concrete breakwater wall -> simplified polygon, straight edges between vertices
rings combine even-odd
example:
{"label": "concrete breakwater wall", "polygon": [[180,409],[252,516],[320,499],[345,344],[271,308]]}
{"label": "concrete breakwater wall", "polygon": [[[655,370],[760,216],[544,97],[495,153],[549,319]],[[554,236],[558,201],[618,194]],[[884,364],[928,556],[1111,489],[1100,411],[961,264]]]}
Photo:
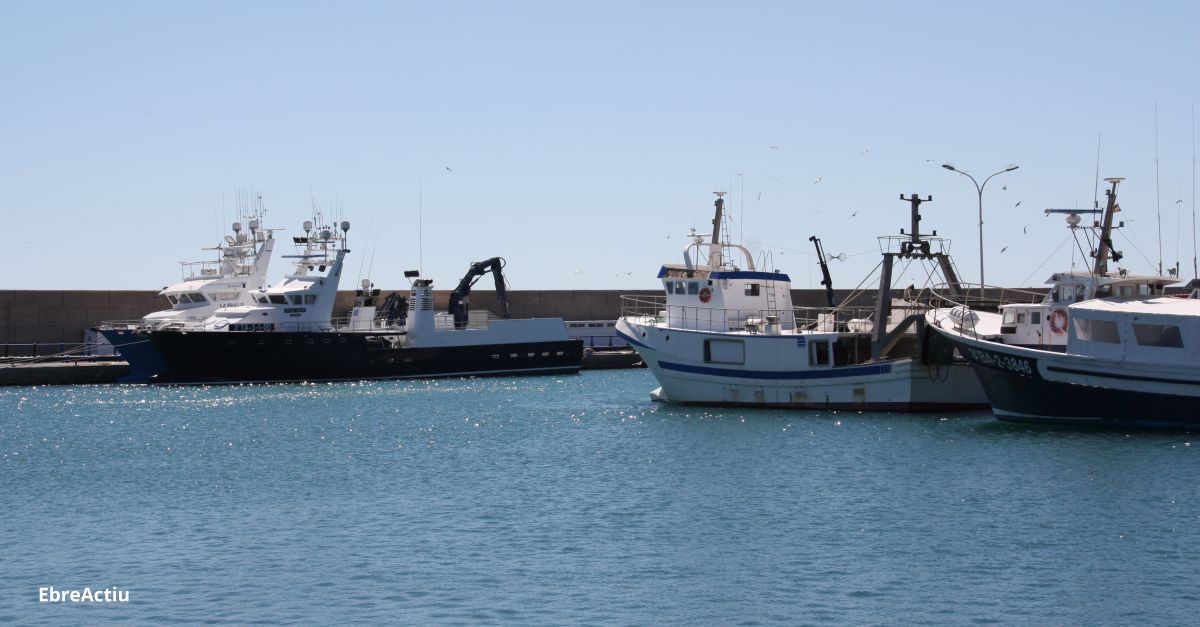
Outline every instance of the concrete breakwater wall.
{"label": "concrete breakwater wall", "polygon": [[[0,290],[0,344],[67,343],[83,342],[85,330],[107,320],[134,320],[154,311],[168,308],[169,304],[154,291],[18,290]],[[516,290],[508,292],[512,317],[559,317],[569,320],[614,320],[621,315],[621,296],[661,296],[661,290]],[[823,306],[825,297],[823,290],[793,290],[793,303],[798,306]],[[476,290],[470,295],[471,307],[499,313],[494,291]],[[353,304],[354,292],[340,291],[335,306],[335,316],[346,316]],[[449,290],[437,290],[435,294],[435,309],[445,312],[448,302]],[[860,293],[857,302],[868,307],[873,301],[873,291]],[[838,290],[838,299],[846,298],[850,290]],[[383,296],[395,291],[407,295],[407,289],[385,290]]]}

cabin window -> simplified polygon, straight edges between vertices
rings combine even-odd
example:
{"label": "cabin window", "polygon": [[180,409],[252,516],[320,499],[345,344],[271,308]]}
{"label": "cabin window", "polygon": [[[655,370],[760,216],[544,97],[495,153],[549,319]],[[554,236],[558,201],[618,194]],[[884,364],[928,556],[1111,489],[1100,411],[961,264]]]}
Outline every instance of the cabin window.
{"label": "cabin window", "polygon": [[287,304],[287,300],[284,295],[270,295],[269,299],[272,304],[285,305]]}
{"label": "cabin window", "polygon": [[268,300],[266,296],[257,296],[257,301],[262,304],[268,304]]}
{"label": "cabin window", "polygon": [[698,294],[699,290],[699,286],[697,282],[692,281],[687,283],[687,289],[689,295],[694,295]]}
{"label": "cabin window", "polygon": [[1030,312],[1030,323],[1034,325],[1041,325],[1041,312]]}
{"label": "cabin window", "polygon": [[239,292],[233,291],[231,292],[220,292],[218,295],[219,300],[225,301],[229,301],[236,300],[239,296]]}
{"label": "cabin window", "polygon": [[310,294],[305,294],[304,297],[304,304],[311,305],[315,303],[316,299],[316,295]]}
{"label": "cabin window", "polygon": [[1025,323],[1026,316],[1024,312],[1020,313],[1016,313],[1016,320],[1017,324],[1021,324]]}
{"label": "cabin window", "polygon": [[1122,286],[1118,286],[1117,291],[1117,296],[1124,297],[1131,297],[1133,294],[1133,286],[1124,285]]}
{"label": "cabin window", "polygon": [[291,295],[290,300],[292,305],[299,305],[303,304],[303,299],[302,295]]}
{"label": "cabin window", "polygon": [[1014,312],[1010,310],[1005,310],[1003,313],[1003,324],[1014,324],[1015,316]]}
{"label": "cabin window", "polygon": [[704,344],[704,362],[709,363],[736,364],[744,364],[744,342],[740,340],[705,339]]}
{"label": "cabin window", "polygon": [[1179,328],[1172,325],[1139,324],[1135,323],[1133,327],[1137,343],[1142,346],[1148,346],[1178,348],[1182,348],[1183,344]]}
{"label": "cabin window", "polygon": [[1139,296],[1149,296],[1153,295],[1153,287],[1148,284],[1138,284],[1137,289]]}
{"label": "cabin window", "polygon": [[167,297],[171,304],[173,305],[178,304],[179,301],[175,295],[168,295]]}
{"label": "cabin window", "polygon": [[1072,322],[1076,337],[1080,340],[1116,344],[1121,342],[1117,325],[1115,321],[1089,319],[1076,317]]}
{"label": "cabin window", "polygon": [[760,293],[760,288],[759,284],[752,284],[754,283],[745,285],[745,296],[758,296]]}
{"label": "cabin window", "polygon": [[811,366],[828,366],[830,363],[830,356],[829,343],[826,341],[817,341],[809,343],[810,363]]}

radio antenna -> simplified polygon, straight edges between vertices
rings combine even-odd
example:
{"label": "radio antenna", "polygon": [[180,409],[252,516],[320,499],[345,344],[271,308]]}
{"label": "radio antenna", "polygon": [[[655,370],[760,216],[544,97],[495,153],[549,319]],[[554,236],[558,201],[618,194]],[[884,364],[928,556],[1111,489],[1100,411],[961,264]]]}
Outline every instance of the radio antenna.
{"label": "radio antenna", "polygon": [[1158,228],[1158,275],[1162,277],[1162,241],[1161,218],[1161,207],[1159,177],[1159,150],[1158,123],[1157,102],[1155,99],[1154,108],[1155,134],[1155,158],[1156,180],[1156,205]]}
{"label": "radio antenna", "polygon": [[418,270],[424,277],[423,268],[423,179],[419,177],[418,217],[418,243],[419,257]]}

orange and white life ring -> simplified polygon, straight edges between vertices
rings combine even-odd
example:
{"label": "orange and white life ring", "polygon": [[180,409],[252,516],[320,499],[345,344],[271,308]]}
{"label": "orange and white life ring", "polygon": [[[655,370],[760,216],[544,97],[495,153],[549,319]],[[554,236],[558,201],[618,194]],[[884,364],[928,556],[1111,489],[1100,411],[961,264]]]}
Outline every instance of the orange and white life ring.
{"label": "orange and white life ring", "polygon": [[699,290],[699,298],[702,303],[708,303],[711,299],[711,290],[706,287]]}
{"label": "orange and white life ring", "polygon": [[1048,324],[1052,333],[1059,335],[1064,334],[1068,327],[1068,319],[1067,312],[1063,309],[1055,309],[1048,317]]}

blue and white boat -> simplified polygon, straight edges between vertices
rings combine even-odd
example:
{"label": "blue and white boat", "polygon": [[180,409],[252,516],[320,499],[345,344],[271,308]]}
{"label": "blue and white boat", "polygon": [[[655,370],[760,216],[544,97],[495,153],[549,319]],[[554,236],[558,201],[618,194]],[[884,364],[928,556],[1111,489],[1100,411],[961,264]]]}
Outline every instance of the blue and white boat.
{"label": "blue and white boat", "polygon": [[900,411],[920,411],[986,407],[986,398],[968,364],[948,351],[927,350],[923,328],[925,306],[906,301],[895,303],[891,296],[891,263],[897,259],[925,260],[942,269],[951,283],[957,281],[947,255],[930,247],[942,245],[936,237],[923,239],[917,231],[919,201],[913,203],[913,232],[903,238],[880,238],[888,244],[875,307],[864,316],[844,307],[813,311],[793,308],[790,278],[780,271],[757,269],[750,251],[721,237],[724,207],[723,192],[718,195],[711,239],[693,232],[682,264],[666,264],[658,271],[667,295],[656,298],[625,297],[617,331],[640,355],[662,386],[650,393],[653,400],[689,404]]}
{"label": "blue and white boat", "polygon": [[[974,312],[964,305],[927,311],[927,326],[948,341],[974,367],[997,417],[1004,421],[1119,427],[1189,429],[1200,427],[1200,307],[1195,283],[1189,298],[1162,296],[1162,287],[1179,281],[1174,277],[1134,277],[1121,272],[1109,273],[1107,263],[1119,261],[1120,255],[1110,248],[1119,178],[1110,178],[1109,197],[1092,273],[1082,275],[1060,274],[1053,277],[1054,287],[1040,306],[1002,307],[1002,313]],[[1029,313],[1031,318],[1052,308],[1051,319],[1054,341],[1033,342],[1008,328],[996,335],[995,328],[1013,323],[1012,312]],[[1019,322],[1036,325],[1039,321],[1027,318]]]}

